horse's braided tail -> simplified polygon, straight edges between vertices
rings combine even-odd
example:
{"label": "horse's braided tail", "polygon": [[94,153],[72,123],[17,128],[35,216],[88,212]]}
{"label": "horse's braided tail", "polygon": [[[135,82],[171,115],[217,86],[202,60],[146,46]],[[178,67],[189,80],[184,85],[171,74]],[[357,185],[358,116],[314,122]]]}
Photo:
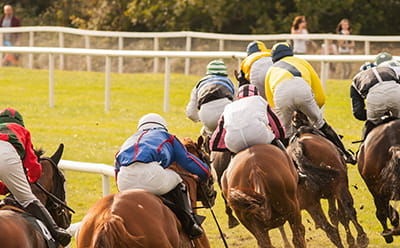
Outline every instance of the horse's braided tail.
{"label": "horse's braided tail", "polygon": [[389,149],[389,153],[391,153],[391,157],[387,165],[381,172],[380,179],[381,177],[383,183],[381,187],[381,191],[391,192],[391,199],[394,200],[400,200],[400,145],[396,145],[394,146],[393,146]]}
{"label": "horse's braided tail", "polygon": [[136,237],[127,232],[124,223],[123,219],[119,216],[111,214],[104,219],[103,223],[96,228],[95,235],[93,239],[94,245],[93,243],[93,248],[113,248],[117,247],[119,248],[140,247],[144,247],[140,242],[141,237]]}

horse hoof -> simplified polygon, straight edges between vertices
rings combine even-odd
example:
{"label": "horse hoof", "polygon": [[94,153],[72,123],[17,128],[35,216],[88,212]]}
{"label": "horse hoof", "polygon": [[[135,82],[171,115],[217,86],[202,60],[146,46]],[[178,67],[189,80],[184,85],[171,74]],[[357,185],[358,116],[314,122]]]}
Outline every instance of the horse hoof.
{"label": "horse hoof", "polygon": [[392,243],[394,239],[393,238],[391,230],[385,230],[387,231],[383,231],[381,234],[384,238],[386,243]]}
{"label": "horse hoof", "polygon": [[364,233],[360,235],[359,235],[357,239],[357,243],[358,247],[363,248],[367,248],[369,244],[369,239],[365,233]]}
{"label": "horse hoof", "polygon": [[239,224],[238,220],[234,219],[230,219],[228,225],[229,229],[231,229],[239,225]]}

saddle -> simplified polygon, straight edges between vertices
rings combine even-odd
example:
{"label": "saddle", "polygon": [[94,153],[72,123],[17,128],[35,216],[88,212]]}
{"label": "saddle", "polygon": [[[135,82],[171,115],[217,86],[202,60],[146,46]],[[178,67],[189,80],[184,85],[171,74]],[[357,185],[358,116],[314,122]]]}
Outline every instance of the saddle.
{"label": "saddle", "polygon": [[5,210],[10,210],[14,212],[19,214],[38,231],[43,237],[46,241],[47,245],[48,248],[57,248],[58,244],[51,235],[45,224],[24,210],[24,208],[14,199],[12,195],[7,196],[7,197],[0,201],[0,211]]}

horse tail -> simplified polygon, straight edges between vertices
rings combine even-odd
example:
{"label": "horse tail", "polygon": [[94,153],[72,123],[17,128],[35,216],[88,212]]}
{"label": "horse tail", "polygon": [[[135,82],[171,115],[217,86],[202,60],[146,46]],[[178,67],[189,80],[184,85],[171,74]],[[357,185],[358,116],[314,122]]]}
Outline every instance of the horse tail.
{"label": "horse tail", "polygon": [[292,147],[293,147],[292,151],[291,156],[294,162],[302,172],[308,176],[311,180],[313,182],[318,185],[322,188],[333,181],[336,180],[339,175],[339,172],[332,168],[321,167],[316,165],[309,159],[305,156],[304,151],[304,145],[301,141],[292,143]]}
{"label": "horse tail", "polygon": [[390,155],[391,155],[386,167],[384,167],[380,174],[380,179],[381,177],[382,181],[381,191],[387,192],[391,192],[392,193],[391,198],[393,200],[400,200],[400,149],[400,145],[393,145],[389,150]]}
{"label": "horse tail", "polygon": [[94,242],[93,243],[93,248],[110,248],[117,247],[121,248],[136,247],[144,247],[139,241],[142,237],[136,237],[130,234],[125,228],[124,221],[121,217],[116,215],[111,214],[103,220],[103,223],[96,228],[94,237],[93,238]]}
{"label": "horse tail", "polygon": [[[240,209],[250,213],[254,215],[259,219],[266,219],[269,217],[264,215],[266,213],[271,213],[271,211],[265,211],[265,207],[268,207],[267,200],[263,192],[257,192],[254,190],[243,190],[235,188],[230,188],[229,200],[230,206],[235,209]],[[257,171],[253,171],[249,176],[249,180],[253,182],[253,189],[263,190],[262,179],[259,177],[264,173],[257,173]]]}

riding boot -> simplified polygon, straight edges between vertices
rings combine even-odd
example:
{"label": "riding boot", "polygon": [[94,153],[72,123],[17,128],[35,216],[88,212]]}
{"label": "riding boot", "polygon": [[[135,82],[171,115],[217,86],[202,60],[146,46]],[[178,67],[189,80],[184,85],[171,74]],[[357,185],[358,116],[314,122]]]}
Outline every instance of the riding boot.
{"label": "riding boot", "polygon": [[362,133],[362,141],[366,141],[365,140],[369,132],[375,127],[377,126],[372,122],[368,120],[367,120],[364,125]]}
{"label": "riding boot", "polygon": [[194,239],[198,238],[202,236],[203,232],[202,228],[200,227],[202,219],[201,216],[197,217],[197,216],[192,210],[189,199],[188,193],[186,187],[183,183],[179,183],[174,189],[167,193],[162,196],[175,203],[174,207],[170,207],[180,221],[184,229],[189,236],[190,239]]}
{"label": "riding boot", "polygon": [[325,134],[327,139],[329,140],[338,147],[342,154],[343,154],[345,162],[347,163],[354,164],[352,165],[356,164],[356,161],[354,157],[344,146],[340,138],[330,125],[328,125],[325,121],[325,123],[319,130]]}
{"label": "riding boot", "polygon": [[57,242],[59,242],[62,246],[66,246],[70,243],[71,237],[71,235],[65,230],[58,226],[57,225],[54,221],[52,217],[45,207],[43,206],[41,202],[37,200],[38,201],[34,201],[28,205],[25,209],[28,212],[43,222],[49,230],[51,234]]}
{"label": "riding boot", "polygon": [[[298,176],[298,183],[300,184],[302,183],[308,178],[307,175],[300,171],[296,163],[295,166]],[[286,152],[286,149],[282,142],[278,139],[275,138],[271,143],[272,144],[276,146],[285,152]]]}

